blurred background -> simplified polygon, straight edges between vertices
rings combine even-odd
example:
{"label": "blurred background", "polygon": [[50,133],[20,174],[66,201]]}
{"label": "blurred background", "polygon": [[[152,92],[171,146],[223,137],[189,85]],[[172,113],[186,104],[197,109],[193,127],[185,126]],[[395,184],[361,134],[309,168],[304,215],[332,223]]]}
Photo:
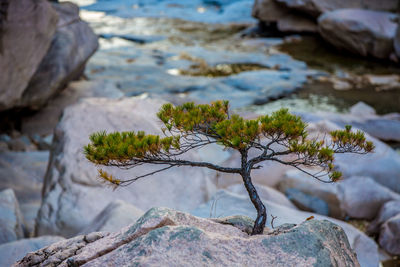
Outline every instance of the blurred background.
{"label": "blurred background", "polygon": [[[4,255],[15,255],[4,266],[22,257],[26,253],[56,241],[58,237],[40,240],[21,249],[14,242],[44,235],[71,237],[83,231],[117,230],[120,224],[109,229],[90,226],[92,221],[107,208],[134,215],[119,220],[127,224],[153,206],[167,206],[204,216],[216,200],[227,194],[226,199],[234,198],[233,194],[246,194],[235,187],[240,181],[211,172],[185,170],[165,173],[166,177],[175,177],[167,185],[154,178],[142,182],[135,188],[116,193],[99,185],[96,179],[96,168],[85,160],[81,150],[91,132],[104,129],[111,131],[141,129],[157,133],[159,125],[154,115],[164,101],[180,104],[185,102],[208,103],[214,100],[227,99],[233,111],[250,118],[286,107],[309,123],[311,133],[318,134],[349,124],[366,132],[377,148],[373,155],[337,157],[337,164],[345,176],[345,183],[323,188],[276,164],[264,165],[272,172],[257,172],[255,180],[263,190],[274,190],[289,200],[290,208],[336,218],[355,226],[350,242],[357,252],[362,266],[375,266],[380,262],[388,266],[399,266],[400,240],[400,40],[399,14],[400,0],[90,0],[62,1],[0,0],[0,191],[0,232],[0,267]],[[196,152],[194,156],[224,164],[235,164],[239,158],[231,152],[212,149]],[[179,185],[186,176],[194,176],[187,193],[179,196]],[[233,203],[220,201],[220,210],[225,212]],[[264,200],[273,201],[271,194],[265,193]],[[229,212],[252,214],[244,209]],[[98,201],[99,194],[108,196]],[[367,241],[361,244],[356,238]]]}

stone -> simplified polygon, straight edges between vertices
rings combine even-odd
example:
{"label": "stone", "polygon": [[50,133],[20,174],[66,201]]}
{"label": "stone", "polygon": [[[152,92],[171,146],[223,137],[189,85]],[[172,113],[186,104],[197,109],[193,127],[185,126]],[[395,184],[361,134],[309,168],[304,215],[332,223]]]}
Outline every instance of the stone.
{"label": "stone", "polygon": [[[140,209],[144,210],[154,206],[160,205],[188,211],[207,200],[215,190],[214,180],[208,177],[202,168],[195,168],[183,167],[170,169],[139,180],[130,186],[120,188],[114,191],[102,185],[96,178],[98,174],[97,166],[86,159],[82,148],[89,143],[89,135],[97,131],[122,131],[143,130],[149,133],[162,135],[161,123],[156,116],[159,108],[164,102],[159,100],[136,97],[137,98],[124,98],[115,100],[100,98],[87,98],[64,110],[63,116],[54,133],[53,147],[43,189],[43,199],[37,221],[37,234],[42,235],[51,233],[70,237],[81,231],[90,224],[95,217],[110,203],[118,199],[125,201]],[[159,169],[153,166],[144,165],[128,170],[123,170],[116,168],[103,168],[119,178],[132,177]],[[200,158],[194,150],[193,152],[185,154],[195,160]]]}
{"label": "stone", "polygon": [[4,244],[0,244],[0,266],[4,267],[8,267],[12,265],[17,261],[23,257],[28,253],[40,249],[49,245],[60,241],[64,239],[63,237],[55,236],[43,236],[39,237],[26,239],[22,239]]}
{"label": "stone", "polygon": [[18,201],[15,196],[13,189],[7,189],[0,192],[0,244],[10,242],[24,237],[23,224],[23,218],[20,211]]}
{"label": "stone", "polygon": [[[277,190],[271,187],[255,184],[255,186],[259,195],[262,199],[270,201],[280,205],[288,207],[293,209],[297,209],[295,205],[283,194]],[[241,195],[248,196],[248,193],[243,184],[244,183],[240,184],[237,184],[229,186],[225,189],[230,192]]]}
{"label": "stone", "polygon": [[97,50],[98,46],[97,37],[85,21],[80,20],[79,15],[79,9],[75,4],[68,2],[64,3],[53,3],[53,7],[59,15],[60,19],[57,25],[57,29],[53,38],[51,46],[36,71],[23,94],[21,102],[21,106],[28,106],[32,109],[38,109],[44,105],[48,100],[66,86],[68,82],[77,78],[82,75],[86,62],[93,53]]}
{"label": "stone", "polygon": [[368,233],[372,234],[376,234],[379,233],[380,228],[383,223],[400,213],[400,201],[398,200],[392,200],[394,201],[389,201],[384,204],[381,208],[378,215],[369,225],[367,231],[368,229]]}
{"label": "stone", "polygon": [[45,151],[35,151],[31,152],[8,152],[0,153],[0,190],[9,188],[13,189],[18,200],[21,211],[25,220],[24,226],[27,233],[33,233],[36,215],[41,203],[42,195],[43,180],[45,175],[49,157],[49,152]]}
{"label": "stone", "polygon": [[120,200],[116,200],[105,207],[93,220],[80,234],[88,234],[92,232],[113,232],[117,231],[126,226],[133,223],[145,213],[143,211],[130,204]]}
{"label": "stone", "polygon": [[342,194],[341,199],[341,206],[347,215],[352,218],[372,220],[378,213],[383,204],[392,200],[400,200],[400,195],[395,193],[389,189],[379,184],[369,177],[352,177],[348,179],[345,179],[338,184],[340,194]]}
{"label": "stone", "polygon": [[277,27],[279,31],[286,32],[303,32],[314,33],[318,31],[316,22],[306,16],[299,15],[299,14],[292,11],[283,5],[274,0],[255,0],[252,11],[252,16],[260,20],[261,21],[269,23],[273,22],[277,23]]}
{"label": "stone", "polygon": [[397,58],[400,58],[400,27],[398,26],[396,30],[396,31],[393,44],[394,46],[394,50],[396,54]]}
{"label": "stone", "polygon": [[[367,140],[369,140],[373,142],[375,146],[373,153],[361,155],[349,153],[335,155],[335,165],[337,166],[338,170],[342,172],[344,177],[359,176],[370,177],[380,184],[399,194],[400,192],[400,185],[398,182],[400,178],[400,154],[386,144],[373,137],[368,134],[365,134]],[[309,120],[310,116],[304,121],[308,121],[308,125],[307,129],[309,133],[310,137],[315,137],[317,138],[325,135],[334,130],[343,129],[343,128],[327,120],[321,120],[321,118],[315,118],[315,120]]]}
{"label": "stone", "polygon": [[241,230],[241,225],[246,225],[247,220],[236,216],[236,222],[232,222],[232,217],[228,222],[222,223],[207,219],[199,218],[182,212],[164,208],[152,208],[135,223],[115,233],[108,234],[92,233],[95,237],[81,236],[54,244],[48,247],[27,255],[12,266],[29,266],[37,264],[42,266],[46,266],[51,264],[59,266],[122,266],[126,265],[167,266],[173,264],[179,266],[274,266],[279,265],[308,266],[312,265],[325,266],[333,265],[346,266],[360,266],[355,254],[350,247],[346,235],[341,227],[329,221],[310,220],[297,225],[286,225],[274,231],[254,236],[250,236]]}
{"label": "stone", "polygon": [[306,211],[308,211],[327,216],[329,215],[329,207],[327,203],[323,200],[317,197],[307,194],[306,194],[301,191],[294,188],[290,188],[285,191],[285,193],[289,200],[290,200],[300,209]]}
{"label": "stone", "polygon": [[[348,238],[351,247],[356,253],[361,266],[372,267],[378,266],[379,260],[378,247],[374,241],[356,228],[342,221],[313,213],[296,210],[283,206],[277,204],[269,201],[263,200],[263,202],[266,206],[268,218],[266,225],[269,228],[275,228],[284,224],[298,224],[303,222],[312,216],[318,220],[328,220],[342,227]],[[196,216],[206,218],[210,218],[210,210],[214,209],[215,213],[212,216],[217,218],[236,215],[244,215],[254,219],[256,218],[256,211],[248,196],[239,195],[223,190],[219,190],[209,202],[201,205],[190,213]],[[270,216],[276,217],[271,225],[272,218]]]}
{"label": "stone", "polygon": [[400,254],[400,214],[399,214],[395,216],[386,221],[381,227],[379,238],[379,243],[382,248],[386,250],[390,254],[399,256]]}
{"label": "stone", "polygon": [[12,108],[18,104],[31,78],[34,74],[40,63],[46,54],[55,32],[58,19],[58,15],[52,8],[49,2],[44,0],[33,1],[27,0],[7,0],[2,2],[2,9],[5,8],[5,11],[2,10],[1,14],[4,18],[0,17],[0,67],[1,71],[0,76],[0,110],[4,110]]}
{"label": "stone", "polygon": [[22,118],[22,133],[31,135],[35,134],[46,135],[48,140],[43,139],[46,143],[51,144],[53,131],[57,124],[65,108],[78,102],[81,98],[92,97],[119,98],[123,96],[123,93],[118,89],[114,83],[98,79],[91,81],[73,81],[69,83],[66,89],[62,91],[48,102],[46,106],[31,116]]}
{"label": "stone", "polygon": [[398,8],[398,0],[385,0],[381,1],[367,0],[299,0],[275,0],[279,3],[285,5],[286,8],[288,8],[307,13],[312,16],[317,17],[322,14],[327,12],[336,10],[341,9],[353,8],[366,9],[386,11],[390,11],[395,12]]}
{"label": "stone", "polygon": [[388,59],[394,50],[393,45],[393,41],[397,25],[394,21],[397,15],[389,12],[354,9],[340,9],[335,11],[325,13],[318,18],[318,22],[319,32],[325,40],[337,48],[347,50],[353,53],[363,56],[371,56],[382,59]]}

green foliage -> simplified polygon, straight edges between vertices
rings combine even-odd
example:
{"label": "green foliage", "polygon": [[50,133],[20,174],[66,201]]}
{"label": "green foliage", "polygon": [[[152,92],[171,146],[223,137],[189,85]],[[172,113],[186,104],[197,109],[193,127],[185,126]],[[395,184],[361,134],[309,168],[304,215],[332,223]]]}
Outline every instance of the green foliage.
{"label": "green foliage", "polygon": [[[166,136],[150,135],[142,131],[134,132],[117,132],[111,133],[101,132],[95,133],[90,136],[91,143],[84,147],[87,159],[97,164],[116,166],[127,166],[138,163],[168,164],[176,166],[176,156],[188,151],[192,148],[210,144],[212,140],[226,148],[231,148],[237,150],[241,153],[246,152],[251,148],[258,148],[262,153],[257,162],[268,160],[276,160],[279,156],[292,154],[297,156],[297,161],[289,162],[279,162],[297,167],[301,165],[322,168],[329,176],[332,182],[341,178],[341,173],[334,170],[334,154],[348,152],[367,153],[373,150],[374,145],[366,139],[361,131],[351,132],[351,126],[346,126],[344,130],[331,131],[331,140],[323,140],[311,139],[307,137],[306,125],[300,117],[289,113],[287,109],[281,109],[269,115],[261,116],[257,119],[247,120],[236,114],[229,115],[229,101],[217,101],[210,104],[197,105],[191,102],[178,106],[164,103],[157,115],[166,127],[162,129]],[[118,186],[122,182],[101,170],[99,174],[102,179]],[[275,151],[269,147],[273,143],[283,147],[283,151]],[[217,170],[226,171],[218,166],[213,168]],[[266,139],[269,145],[265,144]],[[206,167],[210,167],[209,163]]]}

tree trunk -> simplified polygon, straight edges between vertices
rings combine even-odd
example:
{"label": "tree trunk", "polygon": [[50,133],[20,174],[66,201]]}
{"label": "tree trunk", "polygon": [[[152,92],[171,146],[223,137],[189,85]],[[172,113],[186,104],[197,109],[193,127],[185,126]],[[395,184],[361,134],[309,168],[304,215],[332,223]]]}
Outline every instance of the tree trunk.
{"label": "tree trunk", "polygon": [[251,173],[251,167],[247,163],[247,153],[242,153],[242,171],[241,175],[246,189],[249,195],[250,199],[257,211],[257,216],[252,231],[252,235],[262,234],[264,229],[267,217],[266,209],[259,196],[251,180],[250,171]]}

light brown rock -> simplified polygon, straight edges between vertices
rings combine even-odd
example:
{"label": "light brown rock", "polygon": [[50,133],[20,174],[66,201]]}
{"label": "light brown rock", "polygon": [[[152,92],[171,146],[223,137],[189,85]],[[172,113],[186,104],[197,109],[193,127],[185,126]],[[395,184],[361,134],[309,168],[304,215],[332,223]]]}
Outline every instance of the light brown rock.
{"label": "light brown rock", "polygon": [[6,0],[2,2],[2,8],[6,8],[4,12],[6,17],[0,19],[0,111],[11,108],[18,103],[31,78],[42,60],[46,54],[54,35],[58,19],[58,15],[52,8],[49,2],[44,0],[33,1],[29,0]]}
{"label": "light brown rock", "polygon": [[29,266],[35,264],[46,266],[53,264],[61,267],[74,265],[85,266],[123,266],[128,265],[151,266],[184,266],[306,266],[314,265],[323,266],[335,265],[340,266],[360,266],[354,253],[351,249],[346,236],[342,228],[328,221],[313,220],[304,222],[298,225],[286,225],[271,232],[255,236],[250,236],[241,230],[241,226],[249,221],[242,217],[229,218],[223,224],[213,220],[198,218],[185,213],[164,208],[154,208],[149,211],[134,224],[127,227],[118,232],[110,234],[92,233],[94,239],[89,235],[59,242],[41,250],[29,254],[13,266]]}
{"label": "light brown rock", "polygon": [[[114,191],[110,188],[103,185],[98,181],[97,166],[87,160],[83,153],[83,146],[89,143],[89,135],[97,131],[107,130],[107,132],[141,130],[154,134],[161,134],[161,122],[157,119],[156,114],[163,102],[159,100],[132,98],[114,100],[98,98],[87,98],[77,104],[66,109],[62,118],[55,131],[52,151],[43,191],[44,195],[37,221],[37,231],[39,235],[54,233],[65,236],[72,236],[82,230],[111,202],[120,199],[132,204],[139,209],[147,209],[154,206],[165,206],[188,211],[207,200],[214,191],[214,183],[201,168],[173,168],[139,180],[130,186],[120,188]],[[160,168],[152,166],[144,165],[133,169],[127,170],[104,168],[120,179],[134,177]],[[186,155],[196,160],[200,157],[194,152]]]}

